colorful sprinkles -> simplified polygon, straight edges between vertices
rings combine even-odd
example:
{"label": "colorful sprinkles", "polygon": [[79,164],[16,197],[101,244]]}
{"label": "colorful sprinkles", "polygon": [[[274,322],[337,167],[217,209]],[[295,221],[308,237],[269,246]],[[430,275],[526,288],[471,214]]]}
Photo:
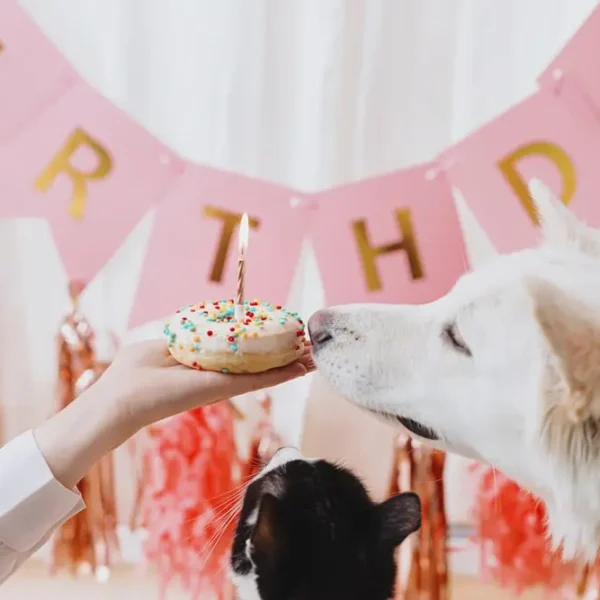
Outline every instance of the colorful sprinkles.
{"label": "colorful sprinkles", "polygon": [[[177,311],[178,315],[183,312],[196,313],[204,318],[207,322],[220,324],[225,323],[232,323],[225,334],[231,352],[239,352],[238,338],[247,339],[248,337],[257,338],[268,322],[276,318],[279,325],[284,325],[293,319],[300,327],[296,334],[299,339],[294,348],[297,352],[300,348],[299,343],[305,341],[305,326],[297,312],[289,311],[282,306],[256,300],[244,302],[244,320],[235,320],[235,304],[232,299],[224,300],[194,304],[182,307]],[[185,316],[177,317],[177,314],[174,319],[179,320],[178,325],[185,331],[196,333],[196,324]],[[172,322],[166,322],[163,331],[168,341],[169,348],[173,347],[178,343],[176,334],[171,330]],[[201,339],[199,335],[195,335],[189,350],[193,352],[199,352]],[[205,336],[212,337],[218,337],[218,332],[208,329]],[[192,367],[202,369],[201,365],[197,362],[193,362]],[[227,374],[227,368],[221,371]],[[272,315],[274,311],[278,315]]]}

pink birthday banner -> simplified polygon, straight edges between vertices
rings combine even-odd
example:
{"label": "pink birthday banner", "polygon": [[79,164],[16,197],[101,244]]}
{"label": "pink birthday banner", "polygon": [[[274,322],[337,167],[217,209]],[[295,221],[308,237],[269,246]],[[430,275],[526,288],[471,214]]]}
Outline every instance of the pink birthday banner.
{"label": "pink birthday banner", "polygon": [[465,268],[465,254],[461,231],[448,181],[434,164],[427,164],[332,189],[317,195],[318,207],[310,234],[323,280],[327,301],[333,304],[353,302],[420,303],[431,301],[447,292]]}
{"label": "pink birthday banner", "polygon": [[238,250],[237,229],[244,211],[249,215],[250,241],[247,255],[246,292],[249,298],[263,298],[282,305],[286,302],[300,255],[302,242],[307,232],[312,214],[309,206],[294,191],[271,183],[197,165],[188,165],[184,174],[166,196],[158,209],[139,283],[130,325],[135,326],[167,315],[180,306],[195,301],[228,298],[236,291]]}
{"label": "pink birthday banner", "polygon": [[428,163],[311,194],[231,172],[187,163],[81,79],[15,1],[0,3],[0,218],[36,218],[48,221],[68,277],[90,282],[123,245],[130,233],[152,208],[156,212],[130,320],[131,327],[166,317],[179,306],[200,300],[231,297],[236,288],[237,232],[243,212],[249,214],[250,232],[246,278],[248,295],[283,304],[288,298],[305,239],[313,244],[328,304],[354,302],[417,303],[430,301],[446,293],[465,268],[466,260],[461,230],[453,202],[452,187],[458,188],[497,248],[510,252],[536,243],[539,224],[526,188],[529,178],[542,178],[571,209],[591,225],[600,225],[600,204],[594,199],[600,180],[595,158],[600,155],[600,66],[594,58],[600,50],[600,10],[596,10],[539,79],[539,90]]}
{"label": "pink birthday banner", "polygon": [[476,218],[500,252],[510,252],[534,245],[538,242],[538,219],[527,187],[529,179],[538,178],[543,180],[576,214],[591,225],[600,226],[600,206],[597,201],[600,178],[597,159],[600,154],[600,123],[585,96],[572,80],[565,76],[557,87],[543,88],[447,151],[440,160],[440,164],[447,164],[446,175],[465,197]]}

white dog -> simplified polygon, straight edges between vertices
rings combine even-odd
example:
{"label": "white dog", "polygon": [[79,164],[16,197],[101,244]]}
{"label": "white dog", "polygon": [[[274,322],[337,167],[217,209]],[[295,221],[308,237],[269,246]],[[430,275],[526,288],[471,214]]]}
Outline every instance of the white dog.
{"label": "white dog", "polygon": [[539,211],[545,242],[538,248],[501,256],[487,256],[484,264],[474,265],[474,271],[463,276],[446,296],[427,305],[348,305],[317,312],[308,325],[319,370],[340,393],[358,405],[397,422],[428,443],[493,465],[546,502],[551,536],[556,547],[562,545],[565,558],[580,554],[591,560],[600,546],[600,234],[577,221],[570,211],[539,182],[531,182],[530,191]]}

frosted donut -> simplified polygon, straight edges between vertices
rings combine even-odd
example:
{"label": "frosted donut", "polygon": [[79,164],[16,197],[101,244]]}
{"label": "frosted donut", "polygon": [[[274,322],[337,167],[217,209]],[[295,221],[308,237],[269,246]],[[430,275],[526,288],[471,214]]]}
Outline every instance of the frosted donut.
{"label": "frosted donut", "polygon": [[257,373],[292,363],[303,354],[306,341],[304,324],[297,314],[282,307],[259,301],[244,302],[244,320],[236,320],[235,305],[231,299],[190,305],[183,307],[165,324],[164,333],[167,337],[169,352],[181,364],[201,370],[220,371],[227,373]]}

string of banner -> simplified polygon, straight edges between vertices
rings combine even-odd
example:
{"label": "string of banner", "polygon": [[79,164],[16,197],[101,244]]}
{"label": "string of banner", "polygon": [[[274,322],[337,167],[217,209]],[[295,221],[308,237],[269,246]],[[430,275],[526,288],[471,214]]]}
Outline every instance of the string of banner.
{"label": "string of banner", "polygon": [[441,154],[432,162],[313,194],[184,161],[83,81],[16,3],[4,2],[0,7],[0,115],[0,218],[46,218],[69,279],[90,282],[119,249],[127,236],[153,206],[157,211],[130,319],[131,328],[166,316],[176,306],[201,297],[222,297],[235,287],[235,261],[229,254],[242,213],[250,214],[250,227],[256,231],[247,276],[249,296],[260,294],[278,303],[286,301],[304,238],[311,237],[328,302],[428,302],[445,293],[464,269],[464,245],[451,189],[457,188],[499,251],[513,251],[535,242],[537,221],[527,190],[528,178],[544,179],[578,215],[592,225],[600,225],[600,210],[594,194],[600,187],[600,175],[595,158],[600,155],[600,72],[595,72],[593,61],[582,60],[600,50],[600,9],[591,16],[541,76],[537,92]]}

